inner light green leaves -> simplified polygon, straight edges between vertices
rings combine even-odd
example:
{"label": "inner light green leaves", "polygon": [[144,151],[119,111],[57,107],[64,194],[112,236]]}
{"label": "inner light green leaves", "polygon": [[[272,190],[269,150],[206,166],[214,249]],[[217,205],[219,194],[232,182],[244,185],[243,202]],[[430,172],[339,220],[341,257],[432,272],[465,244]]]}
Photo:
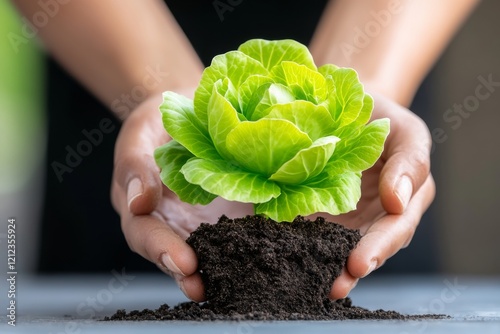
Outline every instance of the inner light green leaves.
{"label": "inner light green leaves", "polygon": [[335,149],[335,145],[340,139],[334,136],[329,136],[318,139],[310,146],[301,150],[290,160],[284,163],[269,179],[277,182],[289,184],[299,184],[320,174],[331,157]]}
{"label": "inner light green leaves", "polygon": [[279,167],[292,158],[300,150],[310,146],[312,142],[307,135],[290,122],[285,120],[271,119],[262,119],[255,122],[242,122],[229,133],[226,140],[228,150],[232,155],[240,166],[252,172],[268,177],[277,171]]}
{"label": "inner light green leaves", "polygon": [[308,134],[309,137],[314,141],[322,137],[330,135],[335,129],[333,120],[325,107],[321,105],[316,105],[308,101],[298,100],[293,102],[284,104],[277,104],[270,108],[266,114],[265,118],[280,119],[284,119],[289,121],[296,125],[300,130]]}
{"label": "inner light green leaves", "polygon": [[204,70],[200,83],[195,92],[194,105],[195,112],[202,124],[206,127],[208,122],[207,109],[210,98],[212,94],[213,85],[219,80],[228,78],[236,89],[251,75],[268,75],[268,71],[261,63],[239,51],[231,51],[225,54],[216,56],[212,61],[211,65]]}
{"label": "inner light green leaves", "polygon": [[290,61],[299,64],[301,64],[311,69],[316,70],[316,67],[313,59],[307,47],[293,40],[287,40],[271,41],[259,39],[253,39],[241,44],[238,50],[255,59],[261,63],[267,70],[269,70],[285,61]]}

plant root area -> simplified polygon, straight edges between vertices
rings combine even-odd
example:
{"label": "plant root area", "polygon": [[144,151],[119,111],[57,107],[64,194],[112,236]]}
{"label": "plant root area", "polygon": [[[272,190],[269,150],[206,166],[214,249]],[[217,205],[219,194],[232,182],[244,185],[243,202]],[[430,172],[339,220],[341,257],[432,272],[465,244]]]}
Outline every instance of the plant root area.
{"label": "plant root area", "polygon": [[321,217],[311,221],[299,216],[291,223],[279,223],[257,215],[234,219],[223,216],[213,225],[204,223],[187,239],[187,243],[192,246],[198,256],[199,268],[205,287],[206,303],[186,302],[171,308],[165,303],[155,310],[146,309],[128,312],[121,310],[103,320],[174,320],[207,321],[222,320],[226,321],[269,320],[336,320],[359,319],[394,319],[403,320],[426,319],[440,319],[443,315],[404,315],[394,311],[377,310],[373,311],[352,305],[350,297],[332,302],[328,297],[334,279],[339,276],[351,251],[355,248],[361,237],[359,231],[348,229],[338,224],[326,221]]}

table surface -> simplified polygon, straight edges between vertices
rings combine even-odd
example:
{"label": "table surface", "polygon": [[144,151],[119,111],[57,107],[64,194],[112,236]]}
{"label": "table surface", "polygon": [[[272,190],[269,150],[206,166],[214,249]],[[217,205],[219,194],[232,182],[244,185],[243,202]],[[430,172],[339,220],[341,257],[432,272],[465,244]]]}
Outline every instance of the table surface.
{"label": "table surface", "polygon": [[0,333],[183,333],[221,333],[249,334],[260,333],[328,333],[334,332],[366,333],[440,333],[446,332],[463,333],[500,333],[500,277],[486,278],[471,277],[381,276],[362,280],[351,294],[354,304],[365,308],[394,310],[407,314],[442,313],[450,315],[450,319],[420,321],[370,320],[326,321],[237,322],[187,322],[183,321],[165,322],[158,321],[136,322],[100,322],[104,316],[113,314],[117,309],[124,308],[128,311],[135,309],[156,308],[164,302],[172,306],[186,299],[171,280],[165,276],[140,273],[113,272],[106,275],[56,276],[26,277],[19,275],[16,282],[16,327],[8,326],[6,317],[7,293],[5,279],[0,282],[1,303]]}

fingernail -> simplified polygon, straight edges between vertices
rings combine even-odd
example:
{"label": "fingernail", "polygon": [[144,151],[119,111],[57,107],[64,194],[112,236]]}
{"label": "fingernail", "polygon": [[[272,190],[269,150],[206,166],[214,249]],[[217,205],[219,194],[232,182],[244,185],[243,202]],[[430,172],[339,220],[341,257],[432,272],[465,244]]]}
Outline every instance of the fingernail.
{"label": "fingernail", "polygon": [[138,197],[143,194],[143,186],[141,180],[138,178],[134,178],[129,182],[127,190],[127,200],[129,209],[130,209],[131,203]]}
{"label": "fingernail", "polygon": [[173,261],[169,255],[167,254],[169,253],[163,253],[161,256],[161,261],[164,267],[165,267],[170,271],[175,274],[185,276],[185,275]]}
{"label": "fingernail", "polygon": [[413,185],[411,181],[408,176],[402,176],[398,182],[396,186],[395,193],[399,200],[404,210],[407,206],[409,202],[413,192]]}
{"label": "fingernail", "polygon": [[179,280],[178,282],[177,280],[177,283],[179,287],[179,288],[183,293],[185,296],[189,298],[187,294],[185,289],[184,282],[183,280]]}
{"label": "fingernail", "polygon": [[370,264],[369,268],[368,269],[365,273],[361,278],[363,278],[367,276],[373,271],[377,268],[377,261],[372,261]]}

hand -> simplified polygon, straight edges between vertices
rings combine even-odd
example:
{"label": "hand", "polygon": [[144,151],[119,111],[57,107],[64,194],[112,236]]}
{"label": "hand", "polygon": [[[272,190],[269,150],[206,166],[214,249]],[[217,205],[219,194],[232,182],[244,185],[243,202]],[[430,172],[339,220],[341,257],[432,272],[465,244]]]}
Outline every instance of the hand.
{"label": "hand", "polygon": [[384,151],[379,161],[362,175],[362,196],[356,210],[343,215],[332,217],[322,214],[318,214],[332,221],[340,223],[349,228],[360,229],[363,238],[352,252],[342,273],[334,282],[330,295],[330,299],[338,299],[346,297],[350,290],[354,288],[359,278],[363,278],[374,270],[383,265],[385,261],[401,249],[408,246],[423,214],[427,210],[435,195],[435,185],[430,172],[430,160],[431,138],[426,124],[416,115],[381,95],[374,95],[375,107],[372,118],[390,117],[391,125],[391,132],[386,142]]}
{"label": "hand", "polygon": [[[161,102],[161,96],[155,96],[147,100],[134,110],[124,123],[115,146],[115,164],[112,185],[112,201],[115,209],[121,217],[121,227],[128,244],[131,249],[155,264],[164,272],[172,276],[186,296],[195,301],[204,301],[204,290],[200,275],[197,271],[197,258],[191,247],[184,241],[193,230],[202,222],[216,222],[222,212],[231,218],[253,213],[251,205],[232,203],[219,198],[206,206],[193,206],[180,201],[170,190],[163,185],[159,177],[159,170],[153,158],[154,150],[170,140],[163,126],[158,108]],[[193,93],[191,90],[186,96],[192,97]]]}

